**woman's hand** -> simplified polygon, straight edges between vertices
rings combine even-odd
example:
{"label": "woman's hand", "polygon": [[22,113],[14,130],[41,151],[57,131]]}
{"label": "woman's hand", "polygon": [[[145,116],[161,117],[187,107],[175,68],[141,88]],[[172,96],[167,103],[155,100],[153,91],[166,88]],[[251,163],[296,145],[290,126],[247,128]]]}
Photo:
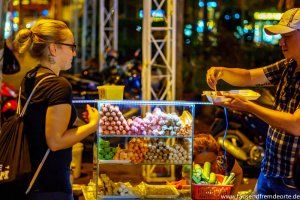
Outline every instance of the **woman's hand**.
{"label": "woman's hand", "polygon": [[224,68],[220,67],[211,67],[207,72],[206,76],[206,80],[208,85],[211,89],[216,90],[217,81],[221,78],[223,74],[222,73],[222,69]]}
{"label": "woman's hand", "polygon": [[91,107],[88,103],[86,107],[87,112],[84,112],[83,115],[84,119],[89,123],[94,124],[98,124],[98,123],[100,119],[100,115],[97,109],[93,107]]}

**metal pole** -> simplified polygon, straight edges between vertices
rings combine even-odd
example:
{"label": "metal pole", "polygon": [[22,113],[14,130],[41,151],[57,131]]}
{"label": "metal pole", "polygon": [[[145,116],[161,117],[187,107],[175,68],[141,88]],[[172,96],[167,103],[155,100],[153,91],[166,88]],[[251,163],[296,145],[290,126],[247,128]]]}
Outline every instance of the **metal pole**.
{"label": "metal pole", "polygon": [[91,49],[91,57],[94,58],[96,57],[96,36],[97,20],[97,13],[96,15],[97,9],[97,2],[98,1],[94,0],[92,2],[92,14],[93,12],[92,17],[92,32]]}
{"label": "metal pole", "polygon": [[178,0],[173,0],[172,3],[172,23],[173,29],[171,29],[172,37],[172,49],[171,47],[172,55],[171,61],[172,71],[171,77],[172,85],[171,94],[170,94],[168,99],[171,100],[175,100],[176,96],[176,60],[177,56],[176,56],[177,34],[177,5],[176,1]]}
{"label": "metal pole", "polygon": [[100,44],[99,47],[99,58],[100,62],[99,69],[100,72],[103,68],[104,62],[104,50],[105,52],[104,45],[104,41],[103,37],[105,36],[104,29],[104,20],[105,13],[104,15],[105,9],[105,4],[104,0],[100,0],[99,7],[100,18],[99,23],[99,40]]}
{"label": "metal pole", "polygon": [[87,21],[91,19],[87,19],[88,17],[88,7],[89,1],[85,0],[83,4],[83,13],[82,26],[82,30],[81,47],[82,51],[81,52],[81,64],[80,68],[81,70],[84,69],[85,65],[86,58],[87,44],[86,40],[88,36],[87,33],[87,29],[88,23]]}
{"label": "metal pole", "polygon": [[151,56],[151,48],[150,37],[151,33],[150,28],[150,22],[151,18],[150,16],[150,12],[152,5],[151,1],[147,0],[143,0],[143,22],[142,43],[142,49],[143,55],[142,53],[143,58],[142,77],[142,99],[145,100],[151,100],[151,74],[150,61],[149,63]]}
{"label": "metal pole", "polygon": [[118,0],[114,0],[114,14],[113,12],[114,18],[114,24],[113,28],[114,28],[113,32],[114,36],[113,47],[114,45],[114,50],[118,51]]}

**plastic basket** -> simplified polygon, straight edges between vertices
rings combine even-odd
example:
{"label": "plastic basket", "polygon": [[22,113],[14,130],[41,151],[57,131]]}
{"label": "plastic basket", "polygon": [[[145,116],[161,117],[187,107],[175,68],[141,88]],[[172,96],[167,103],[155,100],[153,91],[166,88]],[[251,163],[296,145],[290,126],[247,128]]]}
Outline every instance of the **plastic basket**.
{"label": "plastic basket", "polygon": [[99,96],[100,101],[101,100],[123,100],[124,86],[122,85],[105,85],[103,86],[99,86],[97,87]]}
{"label": "plastic basket", "polygon": [[[193,200],[211,200],[228,199],[231,191],[232,185],[222,185],[204,184],[192,184],[193,198]],[[226,195],[228,195],[228,198],[226,198]]]}

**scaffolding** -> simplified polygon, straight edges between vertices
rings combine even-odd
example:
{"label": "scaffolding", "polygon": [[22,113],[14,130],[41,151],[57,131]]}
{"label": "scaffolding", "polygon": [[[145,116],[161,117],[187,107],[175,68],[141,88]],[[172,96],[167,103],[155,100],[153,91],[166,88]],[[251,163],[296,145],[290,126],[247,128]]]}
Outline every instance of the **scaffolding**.
{"label": "scaffolding", "polygon": [[[145,0],[143,2],[143,39],[142,43],[143,51],[142,84],[142,92],[143,100],[175,100],[175,95],[176,81],[175,83],[176,71],[176,0],[151,0],[153,1]],[[151,165],[147,166],[143,166],[143,175],[148,182],[159,182],[167,180],[175,180],[175,169],[174,165],[166,166],[170,173],[167,177],[151,177],[157,166],[155,165]],[[166,141],[171,144],[175,142],[173,138]],[[175,109],[171,107],[167,107],[168,112]],[[150,108],[146,108],[143,112],[150,111]]]}
{"label": "scaffolding", "polygon": [[118,0],[110,0],[108,1],[104,0],[100,0],[99,11],[100,15],[99,28],[99,38],[100,44],[99,48],[100,56],[100,61],[99,70],[102,70],[104,66],[104,54],[107,48],[113,49],[117,51],[118,49]]}
{"label": "scaffolding", "polygon": [[[152,0],[154,1],[144,0],[143,5],[144,14],[143,27],[143,61],[142,82],[143,100],[175,100],[175,92],[176,84],[175,80],[176,74],[176,0]],[[163,21],[159,22],[155,22],[155,13],[163,13]]]}
{"label": "scaffolding", "polygon": [[[100,67],[99,70],[100,72],[103,68],[104,62],[104,54],[106,49],[109,48],[116,50],[118,50],[118,0],[87,0],[83,1],[82,8],[83,6],[82,13],[78,12],[80,11],[81,3],[77,0],[73,0],[74,9],[73,10],[71,23],[70,25],[71,29],[74,33],[74,39],[76,44],[78,44],[77,54],[77,58],[75,58],[75,66],[76,72],[86,68],[86,61],[95,58],[99,58]],[[79,16],[82,16],[82,20],[79,22]]]}
{"label": "scaffolding", "polygon": [[84,8],[82,24],[82,28],[81,49],[81,69],[83,69],[87,66],[85,66],[85,61],[92,58],[96,58],[96,48],[97,42],[96,44],[97,18],[97,1],[95,0],[85,0],[84,3]]}

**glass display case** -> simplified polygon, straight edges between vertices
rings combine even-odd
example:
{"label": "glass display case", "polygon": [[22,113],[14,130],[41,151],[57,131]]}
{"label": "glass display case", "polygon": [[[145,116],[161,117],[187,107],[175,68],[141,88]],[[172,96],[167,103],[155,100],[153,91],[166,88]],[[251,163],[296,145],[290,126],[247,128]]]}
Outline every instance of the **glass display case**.
{"label": "glass display case", "polygon": [[83,107],[87,104],[98,108],[100,116],[99,128],[97,132],[94,144],[94,173],[93,181],[95,185],[94,194],[94,199],[192,199],[191,182],[193,146],[195,104],[192,102],[170,101],[108,101],[100,100],[98,101],[74,101],[74,103]]}

